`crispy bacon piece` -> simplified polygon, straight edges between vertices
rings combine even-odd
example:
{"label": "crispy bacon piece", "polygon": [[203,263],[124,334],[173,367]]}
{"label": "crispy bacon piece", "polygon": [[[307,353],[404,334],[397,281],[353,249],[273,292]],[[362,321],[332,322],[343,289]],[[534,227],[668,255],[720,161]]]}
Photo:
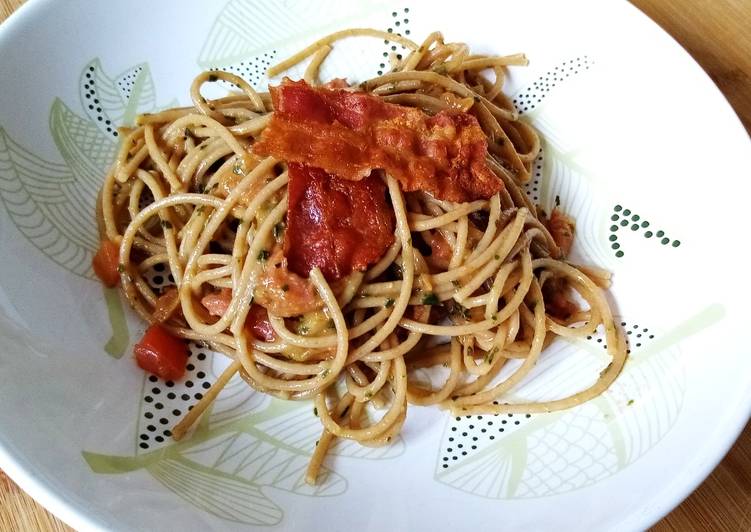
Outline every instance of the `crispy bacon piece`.
{"label": "crispy bacon piece", "polygon": [[311,87],[303,81],[295,82],[285,79],[279,87],[272,87],[271,92],[275,113],[269,125],[253,148],[255,154],[272,156],[291,162],[303,163],[320,168],[343,179],[359,181],[369,175],[373,169],[384,169],[399,181],[403,191],[426,191],[441,199],[462,202],[489,197],[503,189],[503,183],[486,164],[487,140],[475,117],[465,112],[443,111],[432,117],[418,109],[388,103],[371,94],[336,88]]}
{"label": "crispy bacon piece", "polygon": [[301,164],[289,163],[289,203],[284,248],[290,271],[306,277],[314,267],[318,267],[326,279],[331,281],[343,278],[356,270],[361,271],[377,261],[394,241],[394,230],[395,222],[393,212],[386,199],[386,186],[375,173],[359,181],[340,179],[322,170]]}

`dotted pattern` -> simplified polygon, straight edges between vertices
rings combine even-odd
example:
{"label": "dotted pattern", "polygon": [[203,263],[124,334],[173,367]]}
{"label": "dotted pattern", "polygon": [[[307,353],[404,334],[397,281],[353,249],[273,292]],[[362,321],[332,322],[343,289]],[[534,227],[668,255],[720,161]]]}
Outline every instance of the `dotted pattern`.
{"label": "dotted pattern", "polygon": [[186,412],[193,408],[187,403],[199,401],[212,384],[207,377],[210,371],[211,359],[207,350],[195,342],[189,342],[189,355],[186,376],[181,382],[164,381],[153,375],[149,375],[145,384],[142,412],[142,420],[139,424],[138,447],[145,451],[170,442],[171,428],[182,419]]}
{"label": "dotted pattern", "polygon": [[533,416],[530,414],[492,414],[488,415],[471,415],[455,417],[450,426],[446,445],[441,451],[440,461],[442,469],[448,469],[452,463],[469,456],[500,438],[506,432],[520,428]]}
{"label": "dotted pattern", "polygon": [[121,91],[125,99],[129,99],[136,80],[143,70],[145,68],[142,66],[138,66],[129,73],[122,78],[117,81],[117,84]]}
{"label": "dotted pattern", "polygon": [[544,161],[544,155],[542,150],[541,150],[534,162],[532,172],[533,170],[533,176],[529,183],[526,184],[525,189],[526,194],[535,202],[539,202],[539,191],[542,178],[542,173]]}
{"label": "dotted pattern", "polygon": [[[397,10],[391,12],[392,22],[386,31],[389,33],[394,33],[399,36],[404,36],[409,37],[411,33],[409,26],[410,22],[409,15],[410,9],[406,7],[399,11]],[[383,59],[378,68],[377,75],[382,75],[390,71],[389,53],[396,53],[396,58],[400,60],[403,59],[404,55],[407,51],[405,47],[397,43],[393,43],[388,40],[384,40],[385,50],[382,55]]]}
{"label": "dotted pattern", "polygon": [[[267,52],[240,63],[218,67],[214,67],[210,69],[212,71],[223,70],[237,75],[247,81],[254,87],[260,87],[265,86],[266,74],[267,69],[276,62],[277,50],[272,50],[271,52]],[[235,87],[234,83],[229,85]]]}
{"label": "dotted pattern", "polygon": [[649,221],[644,219],[638,214],[632,212],[631,210],[620,205],[613,206],[613,213],[610,218],[611,223],[609,239],[611,248],[617,258],[622,258],[625,254],[621,247],[618,236],[618,231],[625,231],[627,228],[634,232],[641,232],[644,238],[649,239],[655,238],[661,244],[665,246],[670,245],[674,248],[678,248],[681,244],[680,240],[669,238],[662,229],[654,230]]}
{"label": "dotted pattern", "polygon": [[172,273],[166,273],[166,264],[156,264],[151,268],[144,272],[145,279],[149,285],[158,290],[175,284]]}
{"label": "dotted pattern", "polygon": [[589,69],[594,63],[592,59],[585,55],[564,62],[550,70],[540,77],[530,86],[523,90],[513,98],[513,102],[517,110],[520,115],[533,111],[549,94],[550,90],[563,82],[570,77],[581,72]]}
{"label": "dotted pattern", "polygon": [[[493,414],[489,415],[471,415],[455,417],[450,424],[448,438],[439,458],[442,469],[448,469],[454,464],[495,442],[512,432],[523,427],[534,416],[530,414]],[[627,349],[628,355],[634,350],[642,347],[656,336],[649,329],[638,324],[621,321],[621,326],[626,333]],[[587,336],[587,340],[600,345],[603,349],[607,349],[604,331],[601,326],[593,335]],[[532,471],[532,477],[544,477],[543,471],[537,475]],[[575,476],[580,473],[578,467],[570,473]],[[591,456],[591,460],[598,461],[597,457]],[[567,463],[568,459],[560,462]],[[499,401],[493,401],[497,405]],[[584,416],[584,422],[588,418]]]}
{"label": "dotted pattern", "polygon": [[[647,327],[643,327],[638,324],[630,323],[621,320],[620,325],[626,333],[627,354],[631,353],[633,349],[640,348],[649,340],[653,340],[655,336]],[[586,336],[586,339],[601,345],[603,349],[607,349],[607,345],[604,332],[600,326],[594,335]]]}
{"label": "dotted pattern", "polygon": [[114,137],[118,136],[115,125],[113,125],[107,116],[103,111],[97,90],[95,78],[96,78],[96,70],[94,66],[90,66],[84,74],[84,99],[86,100],[84,103],[93,114],[98,122],[102,122],[106,127],[106,131]]}

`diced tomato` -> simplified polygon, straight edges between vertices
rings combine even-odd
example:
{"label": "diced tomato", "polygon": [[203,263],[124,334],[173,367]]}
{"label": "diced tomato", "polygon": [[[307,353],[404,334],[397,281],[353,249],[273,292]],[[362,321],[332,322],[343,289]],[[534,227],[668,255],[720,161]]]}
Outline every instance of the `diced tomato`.
{"label": "diced tomato", "polygon": [[109,240],[102,240],[99,248],[92,261],[92,266],[96,275],[102,282],[106,286],[111,288],[117,286],[120,280],[120,274],[118,269],[119,263],[119,248],[117,244]]}
{"label": "diced tomato", "polygon": [[431,255],[427,256],[426,260],[430,265],[443,270],[447,270],[452,256],[452,249],[446,240],[438,231],[430,232],[427,238],[423,235],[423,238],[426,240],[432,251]]}
{"label": "diced tomato", "polygon": [[275,332],[270,322],[267,311],[264,307],[256,304],[252,304],[250,309],[246,318],[245,327],[257,338],[267,342],[271,342],[275,340],[276,336]]}
{"label": "diced tomato", "polygon": [[160,323],[166,322],[178,308],[180,304],[179,293],[175,287],[169,287],[158,298],[153,312],[152,313],[152,318],[156,321]]}
{"label": "diced tomato", "polygon": [[208,310],[211,315],[221,317],[227,310],[231,301],[231,289],[227,288],[223,288],[217,292],[211,292],[205,295],[201,300],[201,304]]}
{"label": "diced tomato", "polygon": [[[263,306],[253,303],[246,318],[245,325],[246,329],[256,338],[269,342],[273,341],[276,337],[275,332],[269,320],[267,310]],[[227,310],[231,301],[231,289],[224,288],[220,291],[207,294],[201,300],[202,305],[208,310],[211,315],[222,317]]]}
{"label": "diced tomato", "polygon": [[140,342],[135,345],[134,352],[137,364],[143,369],[165,380],[179,380],[184,375],[189,352],[185,342],[169,333],[166,329],[159,325],[152,325],[147,330]]}

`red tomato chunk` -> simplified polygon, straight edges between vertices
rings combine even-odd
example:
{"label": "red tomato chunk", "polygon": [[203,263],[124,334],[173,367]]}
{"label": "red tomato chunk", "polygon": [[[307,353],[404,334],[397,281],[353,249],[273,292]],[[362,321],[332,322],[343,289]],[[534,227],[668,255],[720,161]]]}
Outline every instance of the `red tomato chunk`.
{"label": "red tomato chunk", "polygon": [[152,325],[147,330],[140,342],[135,345],[134,352],[137,364],[143,369],[165,380],[178,380],[182,378],[185,372],[189,352],[186,343],[173,335],[160,325]]}

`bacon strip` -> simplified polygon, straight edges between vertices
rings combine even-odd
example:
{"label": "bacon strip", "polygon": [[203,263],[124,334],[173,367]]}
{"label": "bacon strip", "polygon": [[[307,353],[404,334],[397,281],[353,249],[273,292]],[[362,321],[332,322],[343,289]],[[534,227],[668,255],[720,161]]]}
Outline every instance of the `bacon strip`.
{"label": "bacon strip", "polygon": [[328,281],[342,278],[357,270],[361,271],[377,261],[394,241],[394,230],[395,222],[393,212],[386,199],[386,188],[381,178],[373,174],[359,181],[340,179],[320,169],[290,162],[288,187],[289,201],[284,247],[290,271],[306,277],[314,267],[318,267]]}
{"label": "bacon strip", "polygon": [[503,189],[503,183],[486,164],[487,140],[475,117],[465,112],[443,111],[431,117],[419,109],[387,103],[377,96],[339,88],[311,87],[303,81],[295,82],[285,79],[279,87],[272,87],[271,92],[275,113],[269,125],[253,148],[255,153],[320,168],[343,179],[358,181],[371,174],[372,169],[383,169],[399,181],[403,191],[427,191],[440,199],[461,202],[487,198]]}

